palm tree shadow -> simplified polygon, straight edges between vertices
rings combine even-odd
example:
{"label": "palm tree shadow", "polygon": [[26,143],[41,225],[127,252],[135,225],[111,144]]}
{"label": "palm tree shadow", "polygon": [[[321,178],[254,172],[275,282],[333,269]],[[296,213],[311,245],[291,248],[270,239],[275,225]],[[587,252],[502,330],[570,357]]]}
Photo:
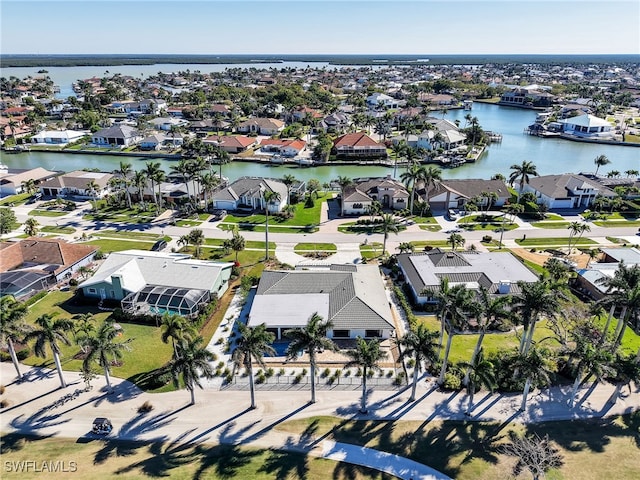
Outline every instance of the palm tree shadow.
{"label": "palm tree shadow", "polygon": [[193,479],[197,480],[203,478],[211,478],[212,476],[209,470],[213,468],[215,472],[214,478],[236,478],[238,470],[252,461],[252,458],[262,454],[263,450],[254,450],[242,449],[236,445],[221,444],[210,448],[205,449],[201,446],[196,447],[194,451],[194,455],[201,460],[197,470],[193,475]]}
{"label": "palm tree shadow", "polygon": [[171,475],[168,473],[172,470],[194,462],[197,458],[195,453],[193,444],[183,443],[181,439],[176,439],[167,445],[161,440],[154,441],[148,446],[148,450],[151,456],[140,461],[119,469],[115,474],[127,474],[139,469],[144,475],[154,477],[165,477]]}

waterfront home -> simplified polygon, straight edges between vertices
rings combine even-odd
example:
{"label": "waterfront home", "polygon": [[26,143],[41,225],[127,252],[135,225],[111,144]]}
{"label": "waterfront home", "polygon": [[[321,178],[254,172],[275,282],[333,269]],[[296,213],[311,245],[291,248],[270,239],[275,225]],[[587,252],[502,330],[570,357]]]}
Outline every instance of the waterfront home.
{"label": "waterfront home", "polygon": [[287,187],[281,180],[268,178],[256,177],[242,177],[232,183],[226,187],[214,193],[213,198],[213,208],[232,211],[243,207],[255,210],[264,211],[265,207],[264,193],[268,191],[280,194],[280,200],[269,203],[268,208],[270,212],[275,213],[282,211],[284,207],[288,202],[288,192]]}
{"label": "waterfront home", "polygon": [[[72,172],[65,173],[45,181],[39,185],[39,190],[42,195],[47,197],[66,196],[80,197],[85,199],[102,198],[110,192],[109,180],[114,176],[110,173],[85,171],[80,170]],[[97,190],[90,190],[89,185],[93,183],[97,186]]]}
{"label": "waterfront home", "polygon": [[44,290],[65,279],[70,277],[82,267],[90,264],[93,260],[97,251],[96,246],[69,243],[63,240],[39,238],[29,238],[16,242],[0,242],[0,295],[12,295],[19,300],[25,300],[39,291]]}
{"label": "waterfront home", "polygon": [[32,127],[25,122],[27,117],[23,115],[13,116],[5,116],[4,111],[3,114],[0,118],[0,138],[3,142],[7,138],[12,138],[16,139],[23,138],[31,134],[33,131]]}
{"label": "waterfront home", "polygon": [[227,290],[233,264],[192,259],[191,255],[179,253],[153,252],[142,250],[128,250],[120,252],[112,252],[92,276],[78,286],[86,297],[104,300],[108,299],[120,301],[124,312],[133,315],[161,315],[165,312],[193,318],[215,297],[220,298]]}
{"label": "waterfront home", "polygon": [[293,157],[303,152],[306,147],[306,142],[299,139],[290,140],[270,139],[262,139],[260,143],[260,148],[262,152],[276,153],[286,157]]}
{"label": "waterfront home", "polygon": [[409,194],[403,183],[393,179],[388,175],[387,177],[375,178],[357,178],[353,180],[353,185],[347,187],[344,192],[343,205],[343,210],[346,215],[362,215],[368,213],[370,208],[374,201],[379,202],[383,208],[395,210],[402,210],[408,207]]}
{"label": "waterfront home", "polygon": [[36,186],[42,182],[53,178],[59,174],[59,172],[49,171],[41,167],[37,167],[33,169],[9,169],[4,165],[0,165],[0,196],[6,196],[19,194],[24,192],[24,182],[33,179]]}
{"label": "waterfront home", "polygon": [[420,190],[419,193],[426,197],[432,211],[444,211],[450,209],[464,209],[466,204],[473,199],[476,204],[481,208],[487,205],[488,197],[482,197],[482,193],[496,193],[497,199],[492,206],[500,207],[504,205],[509,199],[511,195],[505,182],[501,180],[469,179],[446,179],[428,191]]}
{"label": "waterfront home", "polygon": [[338,158],[346,158],[377,157],[386,158],[387,154],[385,145],[377,142],[362,131],[357,133],[348,133],[340,136],[334,141],[333,152]]}
{"label": "waterfront home", "polygon": [[332,322],[332,327],[327,333],[327,337],[335,340],[360,338],[373,339],[386,339],[391,337],[394,331],[394,324],[389,302],[378,265],[362,265],[346,264],[293,270],[265,270],[262,274],[250,310],[247,326],[252,327],[265,323],[268,331],[273,333],[278,340],[284,338],[284,331],[293,328],[304,327],[313,314],[317,313],[325,320]]}
{"label": "waterfront home", "polygon": [[190,123],[184,119],[172,117],[160,117],[149,120],[148,123],[154,128],[158,130],[167,131],[177,128],[188,127]]}
{"label": "waterfront home", "polygon": [[640,249],[636,248],[619,247],[617,248],[600,248],[601,255],[597,263],[591,263],[588,267],[577,270],[577,275],[574,286],[580,291],[595,300],[600,300],[606,296],[607,287],[602,282],[606,279],[613,278],[621,262],[628,267],[636,265],[640,265]]}
{"label": "waterfront home", "polygon": [[349,117],[346,113],[338,112],[334,112],[334,113],[327,115],[322,121],[319,126],[321,128],[325,131],[331,133],[343,133],[348,127],[350,123]]}
{"label": "waterfront home", "polygon": [[369,108],[374,109],[384,109],[397,108],[400,106],[400,102],[392,97],[383,93],[373,93],[366,98],[366,104]]}
{"label": "waterfront home", "polygon": [[230,131],[230,123],[226,121],[222,120],[210,119],[204,119],[190,122],[188,129],[199,134],[211,132]]}
{"label": "waterfront home", "polygon": [[561,174],[559,175],[550,175],[534,177],[530,178],[529,183],[524,185],[524,192],[532,192],[536,195],[538,204],[544,204],[550,209],[569,209],[588,208],[597,196],[601,196],[607,198],[615,198],[617,195],[613,190],[603,185],[597,181],[580,174]]}
{"label": "waterfront home", "polygon": [[92,136],[91,143],[97,146],[106,147],[112,147],[116,146],[123,147],[128,147],[137,143],[142,137],[136,128],[126,125],[120,124],[98,130]]}
{"label": "waterfront home", "polygon": [[442,279],[446,278],[451,286],[462,284],[472,290],[479,290],[480,286],[487,288],[490,294],[495,296],[520,293],[519,281],[530,283],[537,281],[537,276],[512,254],[508,252],[488,252],[466,251],[462,252],[446,251],[437,248],[427,252],[410,254],[400,254],[396,256],[400,269],[416,303],[421,304],[433,304],[438,303],[434,293],[439,290]]}
{"label": "waterfront home", "polygon": [[458,100],[453,96],[448,94],[441,94],[422,93],[418,95],[418,100],[430,106],[435,107],[449,107],[459,104]]}
{"label": "waterfront home", "polygon": [[219,147],[228,153],[238,154],[256,145],[256,138],[239,135],[227,135],[221,136],[213,135],[203,139],[203,144],[211,144]]}
{"label": "waterfront home", "polygon": [[264,135],[269,135],[267,136],[275,135],[285,129],[285,123],[281,120],[270,118],[252,118],[243,122],[237,127],[237,131],[243,133],[248,133]]}
{"label": "waterfront home", "polygon": [[612,131],[613,125],[606,120],[590,114],[585,114],[561,120],[562,128],[562,133],[582,138],[613,138],[614,131]]}
{"label": "waterfront home", "polygon": [[550,107],[555,99],[555,96],[545,91],[546,87],[541,87],[537,85],[531,85],[523,87],[516,87],[503,93],[499,102],[498,103],[499,105],[520,107],[532,108],[537,107],[541,108],[546,107]]}
{"label": "waterfront home", "polygon": [[84,137],[91,134],[91,132],[87,130],[45,130],[36,134],[31,137],[31,142],[35,144],[64,145],[80,140]]}

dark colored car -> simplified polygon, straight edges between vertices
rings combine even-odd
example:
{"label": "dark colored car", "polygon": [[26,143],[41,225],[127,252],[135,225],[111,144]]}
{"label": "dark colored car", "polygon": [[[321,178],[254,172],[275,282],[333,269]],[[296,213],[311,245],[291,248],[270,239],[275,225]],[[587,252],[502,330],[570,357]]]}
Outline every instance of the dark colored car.
{"label": "dark colored car", "polygon": [[108,434],[112,431],[113,427],[109,419],[103,417],[99,417],[94,419],[92,427],[92,432],[96,434],[101,434],[105,435]]}
{"label": "dark colored car", "polygon": [[162,251],[167,246],[167,242],[163,239],[159,239],[161,240],[156,241],[152,247],[151,246],[151,251]]}

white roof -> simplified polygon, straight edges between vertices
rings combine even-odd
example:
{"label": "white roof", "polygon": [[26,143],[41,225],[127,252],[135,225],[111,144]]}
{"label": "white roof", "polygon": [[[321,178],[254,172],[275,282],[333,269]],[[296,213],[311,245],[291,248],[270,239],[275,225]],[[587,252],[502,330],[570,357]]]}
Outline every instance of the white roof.
{"label": "white roof", "polygon": [[80,138],[81,137],[90,134],[90,131],[61,130],[47,130],[40,132],[32,137],[36,139],[54,138],[67,139],[67,140]]}
{"label": "white roof", "polygon": [[579,126],[586,127],[595,127],[606,126],[610,127],[613,125],[606,120],[595,116],[590,114],[585,114],[574,117],[566,119],[560,121],[561,123]]}
{"label": "white roof", "polygon": [[[321,316],[326,319],[329,315],[329,294],[282,294],[280,295],[256,295],[253,302],[247,326],[252,327],[265,323],[271,328],[285,327],[289,328],[304,327],[312,315],[317,312]],[[291,307],[295,305],[295,309]]]}

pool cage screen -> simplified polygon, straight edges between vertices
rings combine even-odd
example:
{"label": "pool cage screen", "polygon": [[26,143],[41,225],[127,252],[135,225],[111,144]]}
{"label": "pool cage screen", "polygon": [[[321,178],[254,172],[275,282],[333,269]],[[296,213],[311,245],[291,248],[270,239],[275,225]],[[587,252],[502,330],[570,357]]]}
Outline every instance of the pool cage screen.
{"label": "pool cage screen", "polygon": [[165,313],[174,314],[190,318],[195,318],[201,310],[210,300],[210,292],[206,290],[177,288],[163,286],[147,285],[140,291],[127,295],[121,302],[122,308],[125,313],[132,315],[161,315]]}

